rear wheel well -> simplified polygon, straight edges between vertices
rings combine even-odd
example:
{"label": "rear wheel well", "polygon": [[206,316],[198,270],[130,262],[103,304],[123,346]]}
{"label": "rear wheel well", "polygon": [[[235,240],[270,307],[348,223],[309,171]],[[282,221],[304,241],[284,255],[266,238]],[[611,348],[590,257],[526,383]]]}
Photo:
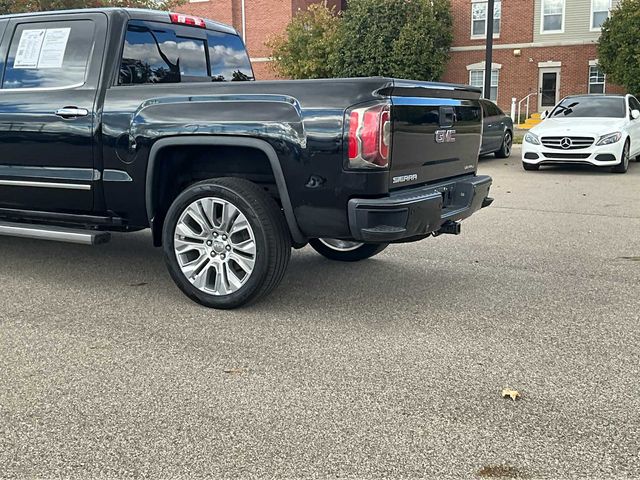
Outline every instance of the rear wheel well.
{"label": "rear wheel well", "polygon": [[158,151],[154,158],[154,170],[148,186],[152,190],[149,199],[153,221],[152,226],[154,245],[161,246],[162,228],[167,211],[177,196],[191,184],[211,178],[226,177],[243,178],[259,186],[280,204],[280,197],[272,167],[266,154],[257,148],[238,146],[216,145],[178,145],[167,146]]}

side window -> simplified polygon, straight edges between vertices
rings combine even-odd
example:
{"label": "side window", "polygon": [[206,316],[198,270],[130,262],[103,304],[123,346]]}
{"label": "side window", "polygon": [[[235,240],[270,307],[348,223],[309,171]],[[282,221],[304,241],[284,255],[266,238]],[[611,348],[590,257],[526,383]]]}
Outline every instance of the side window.
{"label": "side window", "polygon": [[480,102],[482,109],[482,114],[483,118],[488,118],[486,117],[490,116],[490,112],[488,110],[488,103],[490,103],[483,100],[480,100]]}
{"label": "side window", "polygon": [[10,44],[2,86],[3,89],[42,88],[61,88],[77,86],[84,84],[93,47],[95,26],[92,20],[75,20],[71,21],[48,22],[21,24],[17,26]]}
{"label": "side window", "polygon": [[492,102],[488,101],[485,104],[488,116],[495,116],[500,115],[500,112],[496,105]]}
{"label": "side window", "polygon": [[211,73],[213,81],[244,81],[253,80],[254,78],[250,62],[245,48],[241,39],[236,35],[219,32],[208,31],[209,56],[211,64]]}
{"label": "side window", "polygon": [[205,43],[203,39],[179,36],[172,27],[162,24],[136,24],[132,23],[128,27],[124,46],[119,78],[119,85],[166,83],[174,83],[210,80],[205,49]]}
{"label": "side window", "polygon": [[640,110],[640,101],[638,101],[635,97],[631,96],[630,98],[629,96],[629,102],[630,110]]}

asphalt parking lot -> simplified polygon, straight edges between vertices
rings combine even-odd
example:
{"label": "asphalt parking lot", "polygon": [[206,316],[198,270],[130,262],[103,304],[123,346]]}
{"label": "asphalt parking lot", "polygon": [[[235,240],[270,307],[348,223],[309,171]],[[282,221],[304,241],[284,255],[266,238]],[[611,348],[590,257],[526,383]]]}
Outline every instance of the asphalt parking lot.
{"label": "asphalt parking lot", "polygon": [[[390,247],[379,257],[356,265],[331,263],[307,248],[294,253],[284,284],[265,301],[234,312],[209,311],[190,302],[170,281],[159,250],[152,248],[149,234],[115,235],[111,244],[95,248],[0,237],[0,475],[4,478],[118,478],[122,477],[315,478],[638,478],[640,468],[640,163],[632,163],[628,175],[617,175],[586,168],[554,168],[524,173],[517,148],[510,160],[482,159],[480,171],[494,176],[494,205],[463,223],[463,234]],[[500,398],[503,387],[516,388],[523,396],[517,401]]]}

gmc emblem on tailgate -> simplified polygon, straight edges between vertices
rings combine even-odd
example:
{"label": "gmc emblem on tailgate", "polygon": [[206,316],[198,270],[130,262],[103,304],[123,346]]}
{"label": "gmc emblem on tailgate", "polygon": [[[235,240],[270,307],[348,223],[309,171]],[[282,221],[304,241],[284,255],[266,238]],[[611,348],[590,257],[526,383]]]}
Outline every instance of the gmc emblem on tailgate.
{"label": "gmc emblem on tailgate", "polygon": [[435,143],[451,143],[456,141],[455,134],[456,136],[456,130],[436,130],[435,133]]}

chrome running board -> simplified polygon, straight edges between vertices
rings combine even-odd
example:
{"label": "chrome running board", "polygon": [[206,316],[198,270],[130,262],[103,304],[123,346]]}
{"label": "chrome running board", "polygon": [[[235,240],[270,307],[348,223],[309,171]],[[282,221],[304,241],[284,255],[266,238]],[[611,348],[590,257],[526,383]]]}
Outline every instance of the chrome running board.
{"label": "chrome running board", "polygon": [[101,231],[88,230],[33,224],[28,224],[0,221],[0,235],[36,239],[48,240],[87,245],[94,245],[106,243],[110,240],[110,233]]}

